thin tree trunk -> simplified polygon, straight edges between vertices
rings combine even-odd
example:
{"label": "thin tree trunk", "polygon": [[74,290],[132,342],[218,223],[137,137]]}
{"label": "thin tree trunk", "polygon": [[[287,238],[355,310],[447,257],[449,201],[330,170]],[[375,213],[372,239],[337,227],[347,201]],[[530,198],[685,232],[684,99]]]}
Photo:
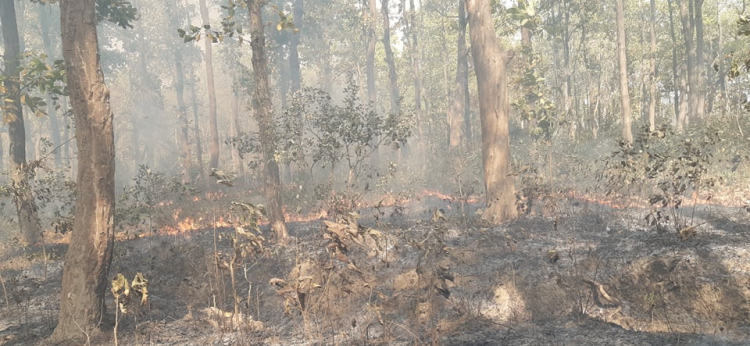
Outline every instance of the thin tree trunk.
{"label": "thin tree trunk", "polygon": [[205,182],[204,166],[202,137],[200,127],[200,122],[198,106],[198,102],[195,84],[197,80],[193,74],[193,83],[188,83],[191,95],[193,118],[193,134],[195,139],[196,155],[196,160],[199,171],[198,179],[196,180]]}
{"label": "thin tree trunk", "polygon": [[70,108],[69,105],[69,97],[64,97],[61,102],[62,106],[63,124],[63,150],[65,161],[70,171],[70,177],[72,180],[75,175],[74,165],[72,163],[72,155],[70,141],[71,141],[70,134],[70,129],[75,125],[71,124],[71,118],[68,112]]}
{"label": "thin tree trunk", "polygon": [[657,102],[657,85],[656,62],[656,57],[657,51],[655,29],[655,19],[656,21],[655,12],[655,0],[650,0],[650,21],[649,25],[650,39],[650,47],[649,82],[649,109],[648,113],[649,125],[649,129],[651,132],[655,131],[656,106]]}
{"label": "thin tree trunk", "polygon": [[624,18],[623,0],[617,0],[616,23],[617,21],[617,36],[619,75],[621,105],[622,117],[622,138],[629,143],[633,143],[633,138],[631,126],[631,109],[629,92],[628,87],[628,79],[626,47],[626,42]]}
{"label": "thin tree trunk", "polygon": [[[60,168],[62,164],[62,154],[59,147],[61,143],[59,121],[56,109],[51,98],[48,94],[46,97],[48,118],[50,122],[50,128],[53,146],[56,149],[54,153],[55,167]],[[50,15],[50,8],[41,5],[37,7],[40,19],[40,24],[45,52],[48,58],[46,63],[51,63],[54,55],[51,45],[52,45],[50,31],[51,22]]]}
{"label": "thin tree trunk", "polygon": [[293,18],[296,28],[300,30],[293,34],[290,41],[290,53],[289,62],[291,78],[291,94],[294,94],[301,89],[301,72],[298,48],[301,36],[304,31],[302,26],[304,14],[304,7],[303,0],[295,0],[293,8]]}
{"label": "thin tree trunk", "polygon": [[693,26],[695,29],[695,48],[696,52],[695,59],[695,70],[696,84],[695,88],[696,92],[696,107],[695,114],[696,118],[701,119],[704,117],[706,97],[705,88],[705,75],[707,71],[704,65],[704,36],[703,13],[702,8],[703,4],[703,0],[693,0],[694,4],[694,11]]}
{"label": "thin tree trunk", "polygon": [[182,160],[182,183],[188,183],[192,182],[192,163],[189,142],[189,123],[187,115],[187,107],[184,98],[184,73],[182,52],[179,46],[174,53],[175,61],[175,90],[178,108],[179,143]]}
{"label": "thin tree trunk", "polygon": [[670,23],[670,33],[672,44],[672,67],[674,90],[674,96],[673,100],[674,106],[674,119],[675,125],[679,130],[682,128],[683,118],[681,110],[681,96],[680,79],[678,74],[677,59],[677,42],[676,33],[674,25],[674,12],[672,2],[672,0],[668,0],[668,4]]}
{"label": "thin tree trunk", "polygon": [[0,24],[2,31],[4,46],[4,71],[7,78],[3,83],[11,102],[6,102],[7,113],[3,115],[3,120],[9,126],[10,156],[12,164],[11,176],[13,188],[13,200],[17,210],[18,221],[23,242],[27,245],[33,246],[38,242],[42,231],[40,224],[35,201],[31,188],[29,180],[31,168],[27,167],[26,156],[26,136],[20,96],[20,67],[18,57],[21,52],[14,4],[15,0],[0,0]]}
{"label": "thin tree trunk", "polygon": [[331,45],[329,40],[325,40],[324,46],[323,69],[323,85],[322,87],[329,96],[332,92],[333,76],[331,60],[332,60]]}
{"label": "thin tree trunk", "polygon": [[[366,75],[367,91],[367,97],[370,105],[375,113],[379,115],[379,108],[377,104],[377,94],[375,68],[375,54],[377,38],[376,35],[376,19],[377,17],[376,0],[368,0],[369,16],[367,34],[366,63],[365,71]],[[377,168],[379,164],[379,159],[378,150],[375,148],[370,159],[370,163],[372,166]],[[373,138],[371,143],[376,143],[380,140],[377,138]]]}
{"label": "thin tree trunk", "polygon": [[[290,55],[289,62],[291,78],[291,95],[295,95],[301,88],[301,70],[299,52],[298,48],[301,39],[301,35],[305,32],[303,28],[304,10],[304,0],[295,0],[293,8],[293,19],[296,27],[299,31],[293,33],[290,42]],[[305,160],[303,152],[298,152],[296,159],[303,163]],[[304,114],[300,112],[298,115],[298,121],[303,124],[304,121]],[[298,140],[301,144],[304,136],[299,136]],[[291,174],[291,167],[288,168]]]}
{"label": "thin tree trunk", "polygon": [[572,118],[571,112],[572,96],[570,57],[570,4],[569,0],[564,0],[562,4],[563,28],[562,37],[563,59],[563,97],[564,115],[565,119],[569,120],[569,135],[571,139],[575,139],[575,129],[576,123]]}
{"label": "thin tree trunk", "polygon": [[389,69],[389,85],[388,85],[390,97],[390,105],[389,112],[392,114],[396,114],[400,113],[400,94],[398,86],[398,81],[396,65],[391,43],[389,0],[381,0],[381,8],[383,20],[383,42],[386,59]]}
{"label": "thin tree trunk", "polygon": [[[728,100],[726,90],[726,76],[725,67],[723,59],[719,59],[718,63],[719,67],[718,73],[719,79],[718,83],[719,85],[719,95],[721,102],[720,109],[721,107],[721,116],[724,116],[726,111],[726,107],[728,104]],[[723,33],[723,28],[720,21],[721,20],[717,21],[718,29],[718,44],[717,51],[722,53],[724,48]],[[718,0],[717,5],[717,17],[721,19],[721,11],[723,7],[724,9],[722,2]]]}
{"label": "thin tree trunk", "polygon": [[678,122],[678,129],[681,130],[689,122],[689,118],[695,118],[698,106],[696,68],[695,63],[696,57],[696,53],[693,36],[694,29],[693,24],[691,19],[692,15],[692,0],[677,0],[679,7],[685,45],[686,51],[687,96],[688,100],[688,110],[687,117],[683,118],[681,122]]}
{"label": "thin tree trunk", "polygon": [[[207,91],[209,98],[209,125],[211,137],[210,154],[210,168],[219,168],[220,143],[218,129],[218,124],[216,104],[216,97],[214,83],[214,72],[212,60],[212,40],[205,37],[204,41],[205,57],[207,84]],[[201,18],[204,25],[210,25],[208,7],[207,9],[206,0],[199,0]]]}
{"label": "thin tree trunk", "polygon": [[[289,93],[290,79],[290,71],[289,60],[286,56],[286,45],[279,42],[277,42],[276,57],[275,61],[277,62],[279,74],[278,85],[278,93],[282,109],[287,107],[287,98]],[[278,34],[283,37],[287,32],[282,32]],[[282,41],[282,38],[278,39]]]}
{"label": "thin tree trunk", "polygon": [[2,135],[0,135],[0,171],[4,171],[5,167],[5,158],[3,154],[3,150],[2,149],[4,145],[2,139]]}
{"label": "thin tree trunk", "polygon": [[72,340],[85,340],[85,333],[91,333],[100,327],[106,309],[104,300],[108,282],[108,276],[114,245],[115,157],[113,117],[109,102],[109,94],[100,65],[94,0],[64,1],[60,2],[63,51],[67,69],[68,89],[75,116],[77,141],[79,153],[78,157],[77,194],[73,232],[63,269],[62,286],[58,324],[51,337],[53,342]]}
{"label": "thin tree trunk", "polygon": [[[234,129],[233,136],[238,139],[242,132],[241,124],[240,119],[240,99],[237,90],[233,90],[232,101],[232,111]],[[234,150],[232,150],[235,161],[238,169],[239,181],[244,184],[245,174],[244,168],[244,164],[242,158],[240,154]]]}
{"label": "thin tree trunk", "polygon": [[466,0],[469,17],[471,46],[478,85],[482,134],[482,155],[487,207],[482,216],[485,221],[495,224],[515,218],[517,214],[515,203],[515,193],[513,180],[510,173],[509,106],[506,67],[507,54],[500,46],[495,33],[494,22],[491,14],[489,0]]}
{"label": "thin tree trunk", "polygon": [[464,0],[459,0],[458,9],[458,25],[457,48],[457,64],[456,75],[454,85],[454,92],[451,104],[448,112],[449,124],[449,146],[452,150],[456,150],[461,145],[462,135],[462,125],[464,121],[466,105],[466,91],[464,83],[468,78],[468,50],[466,46],[466,34],[467,20],[465,10],[465,4]]}
{"label": "thin tree trunk", "polygon": [[[139,87],[140,82],[137,81],[141,78],[136,77],[136,73],[134,72],[134,68],[130,67],[129,70],[129,75],[131,98],[130,120],[131,126],[131,141],[133,168],[133,176],[138,172],[139,166],[142,162],[142,158],[140,148],[140,132],[138,116],[140,108],[135,97],[140,94]],[[139,51],[139,55],[144,53]]]}
{"label": "thin tree trunk", "polygon": [[277,241],[284,242],[288,239],[288,235],[284,218],[281,191],[281,187],[278,164],[275,158],[276,138],[268,78],[267,58],[265,48],[264,26],[262,21],[261,6],[261,0],[247,0],[250,17],[252,60],[252,65],[254,73],[255,91],[253,106],[259,127],[259,135],[265,172],[264,177],[268,216],[271,227],[276,235]]}
{"label": "thin tree trunk", "polygon": [[[290,72],[289,59],[286,58],[285,49],[285,45],[281,44],[277,42],[276,57],[276,61],[278,65],[279,76],[278,85],[278,93],[282,109],[286,109],[288,102],[288,96],[290,76]],[[283,174],[282,182],[292,183],[291,162],[284,162],[280,172]],[[285,32],[281,32],[280,35],[285,35]]]}

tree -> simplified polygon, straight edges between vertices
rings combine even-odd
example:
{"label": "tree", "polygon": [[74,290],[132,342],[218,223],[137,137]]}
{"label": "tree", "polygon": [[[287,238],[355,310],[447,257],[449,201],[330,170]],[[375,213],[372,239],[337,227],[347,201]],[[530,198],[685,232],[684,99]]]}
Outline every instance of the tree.
{"label": "tree", "polygon": [[[51,59],[53,55],[52,44],[51,40],[52,36],[50,32],[51,28],[51,18],[49,9],[45,8],[45,6],[37,6],[40,21],[40,25],[45,53],[48,57],[48,64],[52,62]],[[56,108],[51,97],[48,94],[46,98],[47,108],[47,115],[49,119],[52,142],[55,147],[61,146],[60,129],[59,120],[57,115]],[[55,150],[54,153],[55,167],[62,167],[62,155],[61,150]]]}
{"label": "tree", "polygon": [[78,153],[77,195],[73,231],[63,270],[62,287],[58,324],[51,337],[53,342],[84,339],[84,333],[91,333],[99,327],[105,312],[104,299],[108,282],[107,278],[112,257],[114,241],[114,218],[115,188],[114,184],[115,160],[113,117],[109,101],[109,90],[105,82],[99,60],[95,5],[95,0],[69,0],[60,2],[63,54],[67,70],[68,88],[76,124],[75,128]]}
{"label": "tree", "polygon": [[298,31],[293,34],[290,41],[290,55],[289,60],[291,79],[291,93],[293,94],[300,90],[301,84],[301,76],[300,61],[298,49],[300,42],[300,38],[304,12],[304,7],[303,0],[295,0],[293,10],[293,18],[296,28]]}
{"label": "tree", "polygon": [[462,137],[462,123],[468,103],[467,101],[468,97],[467,93],[468,89],[465,84],[468,79],[468,50],[466,46],[466,37],[467,20],[465,10],[465,0],[459,0],[458,5],[458,26],[457,49],[457,66],[454,87],[454,91],[453,98],[448,111],[448,121],[449,119],[448,129],[449,147],[454,150],[460,146]]}
{"label": "tree", "polygon": [[692,25],[695,29],[696,52],[695,61],[695,67],[696,83],[695,87],[696,93],[696,107],[695,114],[698,119],[704,118],[706,96],[705,85],[705,74],[706,70],[704,67],[704,30],[702,4],[704,0],[693,0],[694,14],[692,19],[693,23]]}
{"label": "tree", "polygon": [[[175,79],[174,83],[177,106],[179,132],[178,139],[182,164],[182,183],[188,183],[192,182],[192,163],[189,139],[189,123],[185,98],[185,70],[183,64],[183,55],[181,47],[174,46],[174,57]],[[176,7],[178,11],[172,12],[170,18],[170,25],[177,27],[181,25],[184,19],[177,12],[185,11],[184,5],[180,2]]]}
{"label": "tree", "polygon": [[281,186],[278,162],[276,160],[276,143],[275,122],[273,118],[268,76],[268,62],[265,50],[264,26],[262,21],[261,6],[261,0],[246,0],[249,13],[252,59],[255,89],[254,93],[253,106],[258,124],[264,170],[264,190],[267,201],[266,209],[268,214],[269,222],[279,242],[284,242],[288,237],[282,206]]}
{"label": "tree", "polygon": [[684,97],[684,87],[682,87],[684,76],[681,78],[677,71],[678,67],[677,60],[677,41],[674,23],[674,12],[672,2],[672,0],[668,0],[668,4],[670,23],[670,34],[672,45],[671,44],[672,55],[671,53],[672,61],[672,73],[674,88],[674,117],[676,126],[678,130],[681,130],[686,118],[685,106],[681,104]]}
{"label": "tree", "polygon": [[677,128],[680,130],[688,123],[689,118],[693,118],[697,115],[698,103],[698,95],[696,69],[696,49],[693,37],[694,27],[691,13],[693,12],[693,0],[676,0],[679,8],[686,53],[687,94],[688,104],[688,115],[678,120]]}
{"label": "tree", "polygon": [[177,108],[180,131],[179,132],[180,154],[182,158],[182,179],[183,183],[188,183],[192,181],[191,177],[192,163],[190,154],[189,131],[189,123],[187,115],[187,107],[184,98],[184,73],[182,53],[181,49],[177,48],[174,53],[175,73],[175,90],[178,110]]}
{"label": "tree", "polygon": [[623,0],[617,0],[616,20],[617,26],[617,57],[619,68],[619,79],[622,119],[622,138],[629,143],[633,142],[632,128],[631,123],[631,116],[632,118],[628,82],[627,59],[627,49],[624,18]]}
{"label": "tree", "polygon": [[38,241],[42,232],[37,211],[37,207],[29,182],[29,177],[33,168],[27,167],[26,156],[26,138],[21,96],[20,55],[20,44],[14,4],[14,0],[0,0],[0,24],[2,28],[4,47],[4,71],[3,86],[8,97],[4,104],[3,120],[8,123],[10,146],[10,156],[13,165],[11,175],[13,187],[13,200],[16,207],[19,225],[23,242],[28,245],[35,245]]}
{"label": "tree", "polygon": [[515,188],[510,172],[509,108],[507,77],[506,72],[507,54],[500,46],[496,35],[489,0],[466,0],[469,22],[471,47],[477,78],[482,138],[482,156],[487,209],[482,214],[482,219],[494,224],[515,218],[517,214],[515,203]]}
{"label": "tree", "polygon": [[390,96],[390,105],[389,112],[392,114],[398,114],[400,111],[400,94],[398,86],[398,78],[394,55],[391,45],[390,18],[389,0],[381,0],[381,8],[383,19],[383,43],[387,62],[389,70],[389,81],[388,88]]}
{"label": "tree", "polygon": [[[207,36],[204,42],[205,52],[206,73],[207,83],[207,91],[209,98],[209,119],[211,139],[210,152],[210,168],[218,168],[220,151],[220,143],[218,129],[218,124],[216,108],[216,97],[214,83],[214,75],[212,51],[212,46],[213,42],[216,38],[212,36]],[[206,5],[206,0],[200,0],[200,11],[203,25],[210,25],[208,8]]]}
{"label": "tree", "polygon": [[[375,60],[375,54],[377,38],[376,37],[376,21],[377,15],[376,0],[367,0],[369,10],[368,14],[367,27],[366,67],[367,93],[368,100],[376,114],[379,114],[377,104],[377,90],[376,83]],[[379,159],[377,149],[371,157],[371,164],[376,167],[377,167]],[[377,142],[378,138],[373,138],[373,142]]]}
{"label": "tree", "polygon": [[655,28],[656,21],[655,12],[655,0],[650,0],[650,21],[649,25],[650,41],[649,78],[649,109],[648,113],[649,125],[649,130],[653,132],[656,126],[655,124],[657,97],[657,82],[656,59],[657,50]]}

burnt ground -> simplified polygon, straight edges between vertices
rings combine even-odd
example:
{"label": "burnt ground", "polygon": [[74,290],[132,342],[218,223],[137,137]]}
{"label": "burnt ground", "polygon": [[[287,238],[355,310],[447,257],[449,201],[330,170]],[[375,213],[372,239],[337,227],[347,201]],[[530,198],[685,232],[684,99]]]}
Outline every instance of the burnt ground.
{"label": "burnt ground", "polygon": [[[741,208],[702,205],[696,208],[692,228],[683,239],[673,230],[650,227],[644,221],[647,209],[618,209],[578,200],[557,203],[553,212],[525,216],[505,226],[489,227],[461,220],[457,205],[431,196],[399,208],[365,209],[357,225],[352,218],[325,227],[322,220],[290,223],[291,244],[280,248],[269,241],[263,250],[234,263],[234,289],[228,269],[215,263],[231,261],[231,237],[237,235],[232,227],[208,227],[188,232],[117,241],[111,276],[121,273],[130,279],[140,271],[149,281],[148,304],[141,306],[133,298],[126,313],[118,316],[119,345],[386,345],[438,344],[447,345],[750,345],[750,213]],[[0,255],[5,296],[0,297],[0,345],[44,345],[56,322],[62,266],[66,245],[62,242],[46,246],[46,262],[40,251],[6,247]],[[115,321],[115,301],[108,291],[108,326]],[[111,330],[104,339],[93,344],[114,344]],[[431,211],[437,208],[445,210],[445,218]]]}

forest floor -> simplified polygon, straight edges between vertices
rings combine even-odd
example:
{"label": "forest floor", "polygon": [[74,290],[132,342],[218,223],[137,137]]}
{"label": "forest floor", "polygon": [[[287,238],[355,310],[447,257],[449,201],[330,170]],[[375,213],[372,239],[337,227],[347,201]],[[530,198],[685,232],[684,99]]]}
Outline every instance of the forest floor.
{"label": "forest floor", "polygon": [[[750,213],[741,207],[698,205],[692,217],[693,226],[681,238],[675,230],[650,228],[644,220],[648,208],[617,208],[573,197],[556,202],[551,212],[542,210],[502,226],[490,227],[462,220],[459,204],[432,195],[390,207],[363,209],[358,220],[350,216],[327,225],[321,220],[288,223],[292,242],[285,246],[274,245],[271,239],[259,253],[234,262],[234,289],[227,264],[231,263],[233,227],[205,221],[193,231],[160,231],[137,238],[119,234],[110,277],[123,273],[129,280],[141,272],[149,281],[147,305],[133,298],[126,313],[118,315],[117,338],[119,345],[399,345],[433,344],[448,345],[750,345]],[[65,242],[50,235],[44,253],[7,246],[0,253],[4,297],[0,296],[0,345],[44,345],[56,322]],[[108,325],[115,322],[115,302],[111,292],[107,292]],[[115,344],[113,333],[109,337],[91,344]],[[467,204],[465,214],[473,216],[476,206]],[[216,220],[216,209],[203,219]]]}

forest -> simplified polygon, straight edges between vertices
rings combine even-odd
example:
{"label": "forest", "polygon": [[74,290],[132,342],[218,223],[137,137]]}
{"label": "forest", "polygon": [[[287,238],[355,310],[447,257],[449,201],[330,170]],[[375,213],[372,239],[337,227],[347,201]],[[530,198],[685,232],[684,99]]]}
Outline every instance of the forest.
{"label": "forest", "polygon": [[747,345],[750,341],[750,153],[750,39],[750,4],[739,0],[0,0],[0,115],[0,345]]}

